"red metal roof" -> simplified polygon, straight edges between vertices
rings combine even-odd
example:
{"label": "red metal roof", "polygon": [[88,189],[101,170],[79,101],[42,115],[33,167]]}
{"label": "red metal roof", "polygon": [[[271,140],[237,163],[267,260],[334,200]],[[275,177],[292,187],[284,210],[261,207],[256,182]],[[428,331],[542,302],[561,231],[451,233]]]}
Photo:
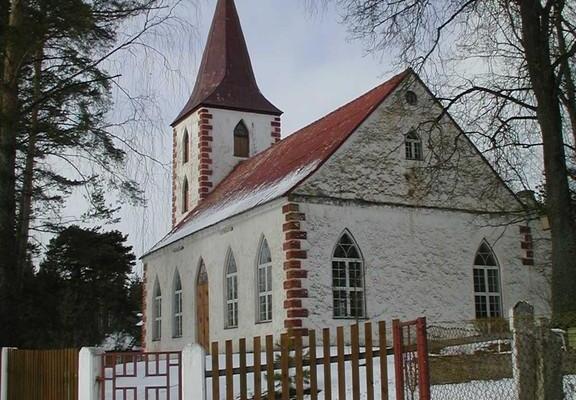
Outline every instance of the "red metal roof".
{"label": "red metal roof", "polygon": [[411,71],[406,70],[358,98],[289,136],[266,150],[238,164],[232,172],[220,182],[206,198],[200,203],[163,239],[150,251],[154,251],[179,239],[220,221],[287,194],[322,165],[388,96]]}
{"label": "red metal roof", "polygon": [[192,112],[201,106],[222,108],[276,115],[283,113],[266,99],[259,90],[253,71],[249,55],[239,19],[235,5],[233,0],[219,0],[216,8],[193,93],[184,107],[172,124],[172,127]]}

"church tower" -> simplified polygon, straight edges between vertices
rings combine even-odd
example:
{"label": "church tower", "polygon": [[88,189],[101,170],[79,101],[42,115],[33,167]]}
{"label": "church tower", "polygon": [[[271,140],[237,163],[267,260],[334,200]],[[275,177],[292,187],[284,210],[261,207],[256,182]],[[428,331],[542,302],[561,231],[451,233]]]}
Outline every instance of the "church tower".
{"label": "church tower", "polygon": [[233,0],[218,0],[215,12],[193,92],[185,106],[171,125],[173,129],[173,166],[172,225],[176,225],[240,162],[268,148],[280,139],[280,116],[282,112],[266,99],[259,90],[254,74],[236,8]]}

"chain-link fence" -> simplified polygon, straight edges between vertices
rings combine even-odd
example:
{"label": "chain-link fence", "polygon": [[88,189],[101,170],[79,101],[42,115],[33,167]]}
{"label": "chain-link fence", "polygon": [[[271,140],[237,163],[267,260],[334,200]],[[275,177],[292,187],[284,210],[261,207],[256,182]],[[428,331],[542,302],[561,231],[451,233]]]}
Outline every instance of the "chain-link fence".
{"label": "chain-link fence", "polygon": [[562,366],[563,377],[563,381],[564,399],[576,399],[576,343],[567,345],[565,353],[564,351],[563,356],[564,354]]}
{"label": "chain-link fence", "polygon": [[508,327],[508,321],[501,319],[480,321],[466,321],[448,324],[436,324],[428,327],[430,375],[432,399],[443,400],[488,400],[513,399],[517,397],[513,379],[511,349],[512,337]]}

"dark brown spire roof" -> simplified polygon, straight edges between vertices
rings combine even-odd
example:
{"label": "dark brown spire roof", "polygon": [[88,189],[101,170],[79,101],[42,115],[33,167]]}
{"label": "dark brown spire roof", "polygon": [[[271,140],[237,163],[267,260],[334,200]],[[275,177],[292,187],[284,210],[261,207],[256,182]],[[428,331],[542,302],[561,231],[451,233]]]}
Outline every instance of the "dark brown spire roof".
{"label": "dark brown spire roof", "polygon": [[207,106],[276,115],[283,113],[266,99],[259,90],[252,68],[250,59],[235,5],[233,0],[218,0],[214,16],[193,93],[181,112],[171,125],[173,126],[200,106]]}

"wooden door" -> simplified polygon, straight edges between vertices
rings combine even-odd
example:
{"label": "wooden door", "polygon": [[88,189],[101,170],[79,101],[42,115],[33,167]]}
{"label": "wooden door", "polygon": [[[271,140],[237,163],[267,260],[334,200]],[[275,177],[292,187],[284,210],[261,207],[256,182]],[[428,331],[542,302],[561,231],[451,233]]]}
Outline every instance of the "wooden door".
{"label": "wooden door", "polygon": [[208,277],[203,260],[201,261],[200,268],[198,275],[196,290],[197,318],[197,342],[201,345],[208,351],[210,342],[209,331],[209,292]]}

